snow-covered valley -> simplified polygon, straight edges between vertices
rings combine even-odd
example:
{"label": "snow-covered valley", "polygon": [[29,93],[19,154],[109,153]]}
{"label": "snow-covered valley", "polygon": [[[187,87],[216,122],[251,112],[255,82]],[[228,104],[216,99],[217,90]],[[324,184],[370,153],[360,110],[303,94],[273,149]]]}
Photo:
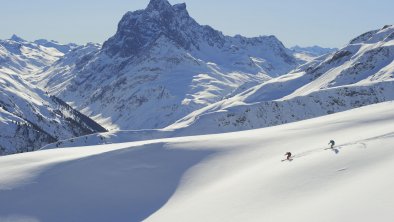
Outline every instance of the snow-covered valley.
{"label": "snow-covered valley", "polygon": [[[57,221],[205,221],[350,221],[390,221],[393,216],[394,195],[392,179],[394,158],[394,102],[387,102],[309,120],[261,129],[223,134],[174,138],[107,145],[48,150],[8,156],[0,158],[0,221],[32,221],[36,222]],[[281,161],[285,152],[293,152],[293,161]],[[334,139],[338,143],[333,149],[325,150],[330,139]]]}

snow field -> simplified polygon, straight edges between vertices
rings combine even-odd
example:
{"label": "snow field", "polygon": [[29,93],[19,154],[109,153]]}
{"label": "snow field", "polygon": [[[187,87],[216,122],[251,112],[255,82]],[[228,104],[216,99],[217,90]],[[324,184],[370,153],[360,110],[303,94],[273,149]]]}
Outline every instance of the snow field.
{"label": "snow field", "polygon": [[[234,221],[391,221],[394,202],[393,180],[394,150],[392,146],[394,139],[394,102],[387,102],[318,118],[269,128],[224,134],[164,139],[118,144],[50,150],[0,157],[0,220],[16,221],[20,219],[37,221]],[[294,161],[281,162],[286,151],[294,153]],[[334,150],[326,150],[329,139],[333,139],[338,143]]]}

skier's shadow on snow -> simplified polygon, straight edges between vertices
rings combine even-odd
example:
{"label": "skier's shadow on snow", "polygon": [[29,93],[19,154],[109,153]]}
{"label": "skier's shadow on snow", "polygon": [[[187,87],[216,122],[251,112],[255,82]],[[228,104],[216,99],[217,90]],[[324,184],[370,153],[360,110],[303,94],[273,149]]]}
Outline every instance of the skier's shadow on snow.
{"label": "skier's shadow on snow", "polygon": [[0,220],[3,216],[14,215],[21,215],[35,218],[41,222],[100,221],[143,221],[164,206],[176,191],[185,172],[189,169],[214,153],[214,151],[200,150],[168,149],[164,143],[144,145],[141,149],[136,147],[113,151],[106,153],[56,165],[51,169],[46,170],[30,183],[15,189],[0,192]]}
{"label": "skier's shadow on snow", "polygon": [[332,150],[335,154],[339,154],[340,151],[339,150],[340,146],[339,148],[333,148],[329,149]]}

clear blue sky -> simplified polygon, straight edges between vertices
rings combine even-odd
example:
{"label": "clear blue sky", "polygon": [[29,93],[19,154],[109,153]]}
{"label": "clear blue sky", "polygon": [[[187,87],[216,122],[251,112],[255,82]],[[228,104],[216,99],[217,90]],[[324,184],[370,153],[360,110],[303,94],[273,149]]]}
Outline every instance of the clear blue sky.
{"label": "clear blue sky", "polygon": [[[186,2],[190,14],[201,24],[208,24],[228,35],[242,34],[246,36],[275,35],[287,46],[293,46],[297,44],[302,46],[319,45],[327,47],[339,47],[344,45],[352,38],[366,31],[379,28],[386,24],[394,24],[394,0],[241,0],[169,0],[172,4]],[[145,8],[150,0],[0,0],[0,39],[8,38],[14,33],[28,40],[34,40],[40,38],[52,39],[62,42],[74,42],[78,43],[95,42],[101,43],[114,34],[119,20],[125,12]]]}

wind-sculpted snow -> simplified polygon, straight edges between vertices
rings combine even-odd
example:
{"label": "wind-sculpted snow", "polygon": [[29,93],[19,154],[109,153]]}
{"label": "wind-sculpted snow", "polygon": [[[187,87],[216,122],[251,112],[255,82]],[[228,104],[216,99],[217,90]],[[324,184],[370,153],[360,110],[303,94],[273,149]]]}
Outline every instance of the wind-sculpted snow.
{"label": "wind-sculpted snow", "polygon": [[199,25],[188,13],[185,4],[170,5],[166,0],[157,1],[152,0],[146,9],[125,14],[119,23],[117,33],[105,42],[100,50],[87,52],[77,49],[67,54],[64,58],[74,58],[74,60],[62,59],[39,75],[38,83],[51,93],[56,95],[109,129],[125,129],[132,130],[161,128],[169,125],[193,111],[218,101],[246,86],[250,87],[285,73],[296,67],[299,63],[275,36],[265,36],[250,38],[240,36],[228,37],[208,26]]}

